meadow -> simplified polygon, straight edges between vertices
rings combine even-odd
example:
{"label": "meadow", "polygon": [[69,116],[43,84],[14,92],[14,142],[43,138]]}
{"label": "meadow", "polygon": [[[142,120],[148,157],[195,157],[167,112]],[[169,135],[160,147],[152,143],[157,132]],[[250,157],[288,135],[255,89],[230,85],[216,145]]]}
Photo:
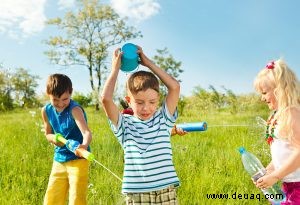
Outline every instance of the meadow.
{"label": "meadow", "polygon": [[[247,150],[257,155],[266,166],[270,158],[268,147],[263,138],[263,128],[257,125],[256,117],[260,116],[265,119],[268,113],[264,112],[247,111],[234,114],[225,111],[213,112],[203,112],[196,110],[189,110],[179,117],[177,123],[186,122],[206,121],[208,125],[207,131],[190,133],[184,136],[173,136],[172,140],[174,163],[182,185],[178,189],[178,198],[181,205],[200,204],[240,204],[268,204],[259,190],[253,184],[243,167],[238,148],[243,145]],[[33,109],[29,110],[16,110],[12,112],[0,113],[0,134],[1,138],[0,145],[0,205],[33,205],[42,204],[43,198],[47,185],[52,163],[53,153],[53,146],[48,143],[41,129],[42,122],[40,115],[40,109]],[[96,112],[91,108],[87,108],[88,122],[93,134],[92,150],[97,160],[118,176],[122,178],[123,162],[123,151],[110,130],[105,116],[102,110]],[[102,204],[106,205],[125,204],[121,192],[121,182],[106,170],[96,163],[91,163],[88,199],[90,205]],[[208,199],[213,194],[228,194],[229,199]]]}

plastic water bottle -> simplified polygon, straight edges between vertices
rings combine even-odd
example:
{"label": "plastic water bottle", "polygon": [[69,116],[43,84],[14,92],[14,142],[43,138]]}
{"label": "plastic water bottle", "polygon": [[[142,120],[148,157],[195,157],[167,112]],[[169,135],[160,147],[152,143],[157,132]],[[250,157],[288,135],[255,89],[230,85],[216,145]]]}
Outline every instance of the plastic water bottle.
{"label": "plastic water bottle", "polygon": [[[256,181],[267,173],[265,168],[257,157],[251,153],[246,151],[245,147],[241,147],[240,146],[239,151],[241,155],[243,165],[245,169],[251,177],[253,181]],[[274,184],[273,186],[267,189],[261,189],[261,190],[269,201],[274,205],[284,201],[285,201],[285,197],[286,198],[284,193],[281,189],[278,184]]]}

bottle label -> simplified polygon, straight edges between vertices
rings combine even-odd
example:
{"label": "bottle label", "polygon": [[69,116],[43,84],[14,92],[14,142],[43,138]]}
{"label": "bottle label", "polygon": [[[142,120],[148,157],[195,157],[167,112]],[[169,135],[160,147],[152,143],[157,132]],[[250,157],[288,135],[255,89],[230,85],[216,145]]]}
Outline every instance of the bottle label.
{"label": "bottle label", "polygon": [[260,178],[264,176],[266,174],[266,170],[261,170],[255,174],[251,177],[255,183],[259,178]]}

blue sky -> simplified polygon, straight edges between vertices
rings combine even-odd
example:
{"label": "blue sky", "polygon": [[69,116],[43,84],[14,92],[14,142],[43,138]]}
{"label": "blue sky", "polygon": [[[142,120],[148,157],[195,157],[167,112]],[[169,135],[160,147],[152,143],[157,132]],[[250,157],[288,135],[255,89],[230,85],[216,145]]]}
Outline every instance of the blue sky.
{"label": "blue sky", "polygon": [[[182,94],[186,96],[191,94],[196,85],[206,89],[212,84],[218,91],[223,91],[222,85],[238,94],[254,92],[252,82],[257,72],[266,65],[269,61],[283,57],[300,78],[300,59],[299,55],[300,43],[300,1],[294,0],[287,1],[273,0],[192,0],[188,1],[170,0],[107,0],[101,2],[109,4],[123,17],[128,16],[128,25],[134,26],[143,33],[143,38],[130,41],[143,47],[144,52],[150,57],[156,54],[155,50],[167,47],[169,51],[177,61],[181,61],[184,72],[180,77],[182,81]],[[40,76],[38,92],[43,92],[47,76],[52,73],[62,72],[70,76],[74,85],[74,90],[86,93],[91,91],[86,69],[75,68],[65,69],[56,65],[52,65],[43,53],[48,47],[41,42],[51,35],[59,35],[58,31],[53,27],[44,26],[44,20],[55,17],[62,17],[67,10],[75,8],[74,0],[1,0],[0,11],[0,62],[7,68],[14,68],[23,67],[27,69],[33,74]],[[126,75],[122,73],[120,78],[119,85],[124,84]]]}

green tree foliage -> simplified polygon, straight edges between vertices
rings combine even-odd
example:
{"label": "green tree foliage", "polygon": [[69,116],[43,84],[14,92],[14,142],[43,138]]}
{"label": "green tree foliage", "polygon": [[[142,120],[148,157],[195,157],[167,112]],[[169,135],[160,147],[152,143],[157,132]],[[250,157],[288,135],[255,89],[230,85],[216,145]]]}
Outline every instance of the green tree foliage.
{"label": "green tree foliage", "polygon": [[264,101],[263,103],[260,98],[257,94],[253,93],[248,93],[250,94],[246,94],[237,96],[237,101],[238,109],[244,111],[254,111],[264,113],[268,113],[269,111],[268,105],[267,107]]}
{"label": "green tree foliage", "polygon": [[36,107],[40,105],[40,104],[36,96],[35,90],[38,85],[36,80],[40,77],[29,73],[27,69],[21,68],[17,69],[13,72],[0,66],[0,111],[12,110],[14,106],[27,107]]}
{"label": "green tree foliage", "polygon": [[[164,70],[173,77],[180,82],[182,81],[179,78],[180,75],[183,71],[183,69],[181,69],[181,64],[183,64],[179,61],[176,61],[172,55],[169,52],[167,48],[163,48],[165,49],[158,49],[156,50],[157,54],[153,57],[154,62],[162,69]],[[165,85],[160,81],[160,101],[162,101],[166,95],[167,93],[167,89]],[[178,105],[179,113],[181,114],[184,110],[184,108],[186,104],[186,102],[183,96],[181,96],[179,100]]]}
{"label": "green tree foliage", "polygon": [[225,105],[227,105],[231,108],[228,110],[232,113],[236,113],[238,109],[238,99],[236,95],[234,94],[232,90],[226,89],[223,85],[223,89],[226,91],[225,98]]}
{"label": "green tree foliage", "polygon": [[[100,4],[98,0],[79,0],[79,9],[77,13],[70,11],[65,14],[64,18],[58,18],[50,19],[47,23],[55,26],[63,32],[64,36],[52,36],[46,42],[50,47],[49,51],[45,52],[51,62],[60,65],[67,66],[76,65],[86,68],[89,74],[90,84],[93,92],[99,93],[103,79],[107,72],[106,60],[108,56],[108,49],[116,45],[134,38],[142,37],[141,32],[138,31],[133,27],[126,25],[125,19],[121,19],[117,13],[108,5]],[[99,102],[97,99],[96,109],[99,109]]]}
{"label": "green tree foliage", "polygon": [[211,94],[207,91],[199,86],[196,86],[193,91],[193,96],[191,97],[195,104],[197,104],[198,108],[202,110],[206,110],[210,109],[211,105],[210,101],[209,103],[210,96]]}
{"label": "green tree foliage", "polygon": [[77,102],[82,106],[85,107],[89,106],[92,101],[92,95],[85,96],[84,94],[77,92],[76,92],[72,95],[72,99]]}
{"label": "green tree foliage", "polygon": [[210,96],[210,100],[211,102],[215,107],[215,108],[219,109],[224,106],[225,102],[225,95],[221,93],[218,92],[214,87],[215,86],[209,85],[209,90],[211,90]]}
{"label": "green tree foliage", "polygon": [[[160,68],[164,70],[169,74],[180,82],[179,76],[183,71],[181,68],[181,63],[180,61],[176,61],[173,57],[169,52],[167,48],[163,48],[165,49],[157,49],[157,54],[153,57],[154,61]],[[167,91],[166,87],[161,83],[160,90],[161,95],[164,96],[166,95]]]}
{"label": "green tree foliage", "polygon": [[258,95],[252,93],[243,95],[237,95],[231,90],[225,88],[224,86],[222,87],[225,91],[225,93],[219,91],[213,86],[211,84],[207,90],[199,86],[195,87],[193,91],[193,95],[185,99],[188,110],[193,110],[196,108],[204,112],[226,111],[235,114],[242,111],[256,111],[260,110],[263,112],[265,112],[267,108],[260,100]]}
{"label": "green tree foliage", "polygon": [[179,115],[182,115],[187,104],[187,101],[185,97],[183,96],[181,96],[178,103],[178,109]]}
{"label": "green tree foliage", "polygon": [[12,110],[13,108],[13,100],[11,95],[12,89],[10,82],[11,75],[9,71],[4,69],[2,65],[0,65],[0,111]]}
{"label": "green tree foliage", "polygon": [[35,91],[38,85],[37,80],[38,78],[39,80],[39,76],[30,74],[29,71],[23,68],[18,68],[15,73],[11,78],[11,82],[14,89],[15,98],[15,102],[19,104],[22,107],[35,107],[39,105],[38,100],[37,100]]}

